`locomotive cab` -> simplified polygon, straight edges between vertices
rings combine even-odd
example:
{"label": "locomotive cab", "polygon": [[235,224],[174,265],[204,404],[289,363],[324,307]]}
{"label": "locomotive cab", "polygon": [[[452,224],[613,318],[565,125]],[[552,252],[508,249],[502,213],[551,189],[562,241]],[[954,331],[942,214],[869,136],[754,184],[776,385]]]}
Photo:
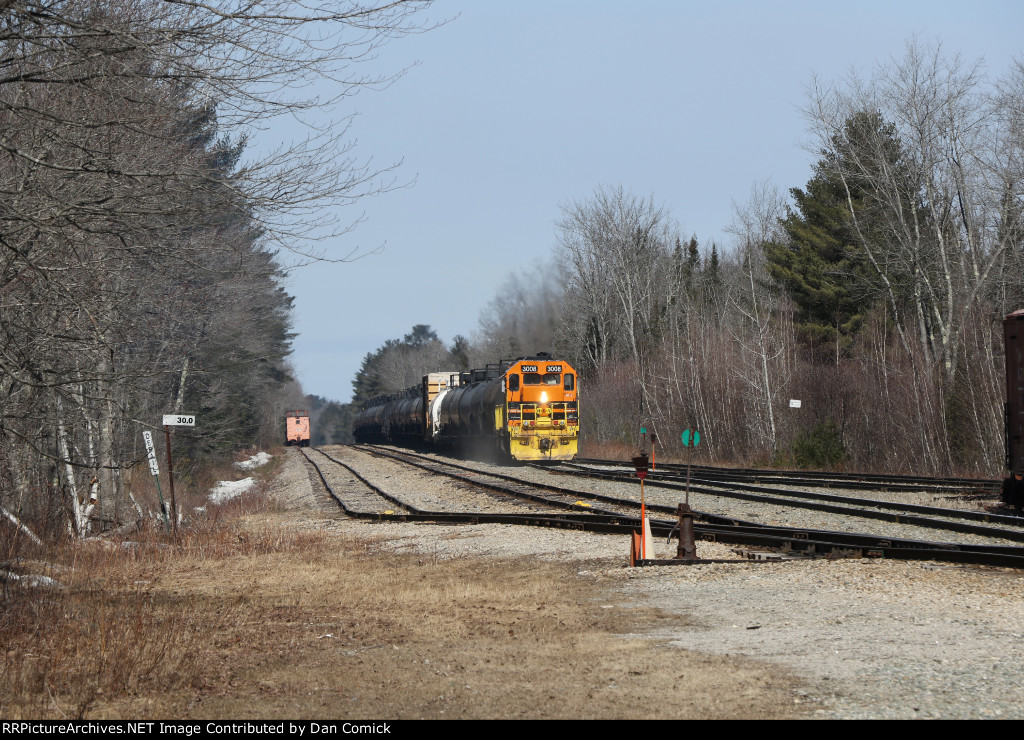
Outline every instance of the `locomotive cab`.
{"label": "locomotive cab", "polygon": [[579,422],[575,370],[566,363],[552,360],[548,355],[519,359],[510,365],[506,371],[501,388],[504,404],[495,409],[495,425],[499,433],[499,443],[513,458],[521,460],[570,459],[576,455],[578,447]]}

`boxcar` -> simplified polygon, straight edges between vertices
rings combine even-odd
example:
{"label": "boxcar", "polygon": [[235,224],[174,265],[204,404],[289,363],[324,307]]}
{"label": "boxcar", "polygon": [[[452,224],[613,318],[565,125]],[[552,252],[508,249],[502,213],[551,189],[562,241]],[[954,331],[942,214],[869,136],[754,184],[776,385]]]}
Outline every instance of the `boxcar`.
{"label": "boxcar", "polygon": [[1009,314],[1003,321],[1005,342],[1006,372],[1005,434],[1006,462],[1009,473],[1003,484],[1003,500],[1020,508],[1024,507],[1024,309]]}

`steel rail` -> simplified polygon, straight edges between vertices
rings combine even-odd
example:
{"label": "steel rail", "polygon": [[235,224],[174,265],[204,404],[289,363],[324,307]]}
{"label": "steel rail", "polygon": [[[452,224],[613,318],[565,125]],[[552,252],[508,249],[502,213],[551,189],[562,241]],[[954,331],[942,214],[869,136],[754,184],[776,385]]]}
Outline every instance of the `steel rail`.
{"label": "steel rail", "polygon": [[314,448],[332,462],[346,469],[372,490],[397,506],[406,509],[409,513],[390,513],[360,511],[348,506],[328,482],[320,465],[303,450],[301,452],[317,473],[325,489],[347,515],[353,518],[377,521],[480,524],[485,523],[514,524],[559,528],[606,533],[627,534],[634,531],[638,525],[638,518],[583,510],[579,513],[563,514],[522,514],[463,512],[446,512],[421,509],[400,500],[367,480],[350,466],[325,452]]}
{"label": "steel rail", "polygon": [[[705,465],[692,465],[690,470],[725,479],[750,479],[756,481],[765,479],[782,480],[789,478],[796,482],[827,487],[834,483],[834,487],[863,488],[933,492],[944,492],[948,490],[981,489],[992,492],[1001,491],[1002,481],[993,479],[949,478],[892,474],[846,473],[815,471],[775,470],[747,468],[729,468]],[[632,466],[629,462],[576,457],[573,463],[626,467]],[[665,469],[683,471],[687,468],[685,463],[662,463]]]}
{"label": "steel rail", "polygon": [[[691,478],[690,492],[757,502],[769,503],[915,526],[1024,542],[1024,519],[1012,516],[861,498],[805,491],[796,491],[735,483],[730,487],[709,488],[694,484],[717,485],[713,482],[697,478]],[[602,472],[582,468],[564,474],[617,482],[631,479],[634,475],[629,472]],[[669,482],[678,479],[674,476],[665,481],[660,474],[648,472],[646,485],[682,491],[686,489],[685,484]],[[971,523],[963,520],[983,522],[1021,528],[1017,530]],[[551,472],[560,472],[545,466],[539,466]],[[931,517],[946,517],[946,519],[935,519]]]}
{"label": "steel rail", "polygon": [[[941,561],[969,564],[980,564],[1024,569],[1024,548],[1012,546],[942,543],[762,524],[695,511],[695,536],[703,540],[745,545],[757,545],[786,553],[796,553],[808,556],[858,557]],[[589,508],[582,510],[576,505],[545,498],[549,504],[578,510],[576,515],[548,516],[503,514],[493,515],[475,513],[422,512],[421,517],[438,517],[437,521],[521,523],[537,526],[562,526],[611,533],[635,532],[640,525],[640,518]],[[509,479],[521,484],[525,482],[500,474],[480,471],[453,463],[442,462],[404,451],[399,453],[364,445],[358,447],[372,454],[391,459],[493,490],[503,488],[439,470],[434,467],[448,466],[481,475]],[[623,506],[637,507],[637,502],[544,484],[528,484],[575,498],[589,498]],[[671,537],[676,529],[676,521],[651,519],[652,534]],[[648,503],[648,511],[672,515],[676,513],[675,507]],[[520,491],[502,489],[511,495],[525,497]],[[415,462],[406,457],[421,458],[432,465]],[[409,515],[395,516],[396,520],[410,521]]]}

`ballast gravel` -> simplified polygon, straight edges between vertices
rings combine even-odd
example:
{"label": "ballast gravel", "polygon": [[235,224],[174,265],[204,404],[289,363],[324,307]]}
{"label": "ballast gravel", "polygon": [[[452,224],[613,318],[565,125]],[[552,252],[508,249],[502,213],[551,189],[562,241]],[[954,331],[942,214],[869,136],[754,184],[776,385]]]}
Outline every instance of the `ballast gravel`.
{"label": "ballast gravel", "polygon": [[[747,656],[803,677],[805,682],[791,697],[812,718],[859,719],[954,718],[1024,718],[1024,698],[1020,689],[1024,650],[1024,573],[1009,569],[879,560],[808,560],[757,563],[743,559],[725,544],[698,542],[698,556],[705,559],[729,559],[733,562],[639,568],[626,568],[628,545],[622,537],[504,525],[452,526],[400,523],[369,523],[346,518],[312,478],[307,465],[295,448],[289,450],[273,492],[296,516],[296,526],[327,529],[379,541],[381,550],[415,552],[434,559],[477,557],[533,557],[577,563],[577,575],[605,586],[608,604],[654,607],[689,619],[661,621],[673,627],[637,625],[637,636],[703,653]],[[387,477],[388,491],[399,495],[404,485],[421,492],[428,483],[421,473],[353,451],[345,451],[345,461],[360,471]],[[656,557],[670,557],[675,548],[657,542]]]}

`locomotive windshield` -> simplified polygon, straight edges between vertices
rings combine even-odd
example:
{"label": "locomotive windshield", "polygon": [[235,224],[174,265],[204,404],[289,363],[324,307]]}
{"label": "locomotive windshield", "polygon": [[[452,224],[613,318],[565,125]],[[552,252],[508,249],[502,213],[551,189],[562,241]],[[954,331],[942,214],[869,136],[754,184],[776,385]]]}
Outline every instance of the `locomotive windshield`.
{"label": "locomotive windshield", "polygon": [[523,374],[523,383],[526,385],[558,385],[560,382],[560,373],[540,373],[530,372]]}

